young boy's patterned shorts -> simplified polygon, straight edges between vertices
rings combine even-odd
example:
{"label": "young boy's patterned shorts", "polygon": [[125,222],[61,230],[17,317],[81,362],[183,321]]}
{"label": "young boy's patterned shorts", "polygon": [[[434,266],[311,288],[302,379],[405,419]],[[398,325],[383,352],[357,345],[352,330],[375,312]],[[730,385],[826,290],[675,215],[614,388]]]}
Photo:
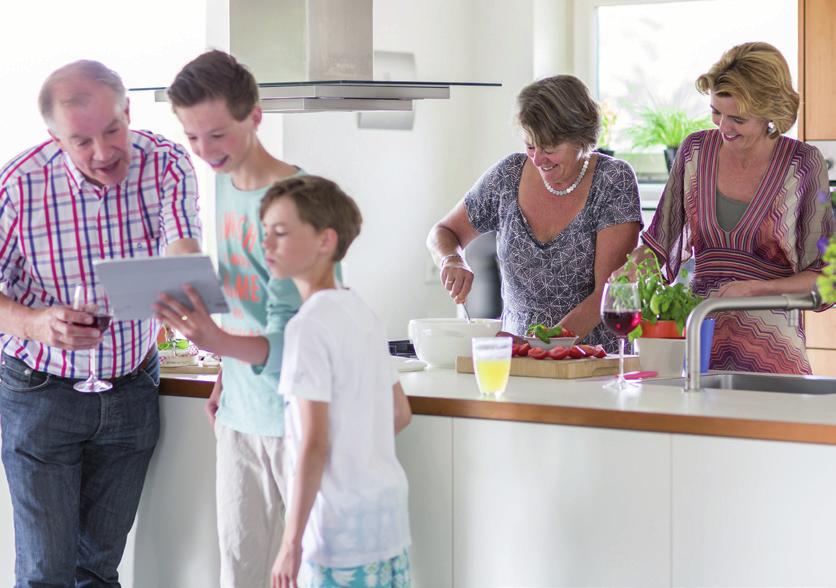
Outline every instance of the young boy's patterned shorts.
{"label": "young boy's patterned shorts", "polygon": [[411,588],[410,568],[408,552],[406,548],[401,554],[390,559],[376,562],[352,568],[329,568],[307,563],[310,580],[309,588]]}

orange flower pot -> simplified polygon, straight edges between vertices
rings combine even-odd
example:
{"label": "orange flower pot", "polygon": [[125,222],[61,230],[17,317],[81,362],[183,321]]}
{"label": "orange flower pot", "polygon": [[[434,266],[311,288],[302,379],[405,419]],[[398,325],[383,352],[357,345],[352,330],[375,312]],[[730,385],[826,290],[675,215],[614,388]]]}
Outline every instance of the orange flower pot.
{"label": "orange flower pot", "polygon": [[642,337],[651,338],[684,339],[684,332],[680,335],[675,321],[669,320],[660,320],[653,324],[643,319],[641,323],[642,331]]}

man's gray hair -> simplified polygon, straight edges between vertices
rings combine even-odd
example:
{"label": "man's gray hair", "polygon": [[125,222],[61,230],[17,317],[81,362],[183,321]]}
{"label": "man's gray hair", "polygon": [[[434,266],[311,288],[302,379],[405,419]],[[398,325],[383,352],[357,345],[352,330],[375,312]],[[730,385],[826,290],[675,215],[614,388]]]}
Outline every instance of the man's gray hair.
{"label": "man's gray hair", "polygon": [[[72,79],[82,79],[106,86],[114,91],[122,107],[126,106],[127,102],[126,90],[120,76],[100,62],[92,60],[79,60],[68,64],[56,70],[47,77],[42,86],[39,94],[38,101],[41,114],[48,127],[52,127],[55,102],[53,91],[57,83]],[[85,104],[89,99],[89,95],[85,93],[76,93],[61,103],[72,106]]]}

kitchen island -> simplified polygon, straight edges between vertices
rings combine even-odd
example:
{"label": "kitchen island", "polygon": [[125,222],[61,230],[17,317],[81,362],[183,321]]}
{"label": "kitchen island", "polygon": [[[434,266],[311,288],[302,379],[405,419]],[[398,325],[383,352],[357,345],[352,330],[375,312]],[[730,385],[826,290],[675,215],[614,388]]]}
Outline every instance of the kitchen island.
{"label": "kitchen island", "polygon": [[[398,453],[409,477],[415,585],[419,588],[514,586],[805,586],[835,584],[836,512],[836,395],[815,396],[725,390],[686,394],[676,387],[645,384],[635,392],[617,393],[602,388],[603,379],[564,380],[512,377],[505,394],[498,400],[480,398],[474,376],[449,370],[428,370],[400,374],[415,415],[413,422],[398,438]],[[194,418],[202,420],[200,397],[208,396],[213,377],[198,376],[162,381],[163,403],[193,403]]]}
{"label": "kitchen island", "polygon": [[[398,454],[409,478],[413,538],[412,559],[416,588],[516,586],[816,586],[836,584],[836,534],[836,395],[813,396],[739,391],[709,391],[687,395],[673,386],[645,385],[633,393],[614,393],[602,387],[603,379],[573,381],[512,377],[505,395],[498,400],[480,398],[473,376],[446,369],[400,374],[415,415],[412,423],[397,439]],[[163,428],[122,569],[125,588],[218,586],[214,504],[214,441],[202,408],[215,376],[185,376],[161,380]],[[0,510],[5,533],[4,551],[10,551],[10,525]]]}

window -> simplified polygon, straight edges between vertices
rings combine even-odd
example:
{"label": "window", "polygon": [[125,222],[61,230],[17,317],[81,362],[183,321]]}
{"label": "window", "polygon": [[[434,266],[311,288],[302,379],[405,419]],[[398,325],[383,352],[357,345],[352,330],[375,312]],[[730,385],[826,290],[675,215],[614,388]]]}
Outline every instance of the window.
{"label": "window", "polygon": [[[108,0],[86,0],[82,3],[56,0],[43,0],[34,2],[13,2],[4,9],[4,30],[0,38],[0,85],[3,89],[2,132],[0,136],[0,166],[18,153],[48,138],[37,107],[37,95],[46,76],[60,66],[78,59],[97,59],[120,74],[126,87],[167,85],[183,65],[206,48],[206,0],[148,0],[130,7]],[[151,130],[187,146],[181,127],[167,104],[153,103],[153,96],[129,93],[131,104],[131,128]],[[193,157],[197,169],[205,241],[213,237],[210,222],[213,178],[207,166]]]}
{"label": "window", "polygon": [[[793,80],[797,83],[798,43],[797,0],[696,0],[669,2],[631,2],[615,0],[593,0],[597,25],[597,90],[599,98],[617,117],[613,128],[611,146],[618,156],[633,163],[640,181],[664,181],[667,174],[663,156],[663,147],[639,148],[634,146],[627,129],[638,122],[637,112],[645,107],[662,106],[681,108],[692,117],[709,116],[708,97],[700,95],[693,86],[696,78],[710,68],[728,48],[746,41],[765,41],[777,47],[788,61]],[[789,134],[795,135],[794,127]]]}

